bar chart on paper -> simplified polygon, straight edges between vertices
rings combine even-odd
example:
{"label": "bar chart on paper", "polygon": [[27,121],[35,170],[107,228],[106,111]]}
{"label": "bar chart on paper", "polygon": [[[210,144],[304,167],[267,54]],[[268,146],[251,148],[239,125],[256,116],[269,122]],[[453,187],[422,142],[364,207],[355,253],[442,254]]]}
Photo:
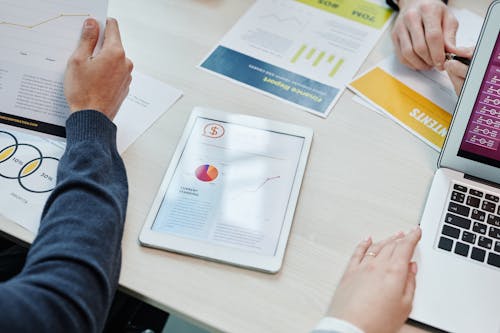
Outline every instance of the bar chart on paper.
{"label": "bar chart on paper", "polygon": [[329,78],[333,78],[338,73],[345,61],[345,59],[341,57],[334,54],[330,54],[325,51],[311,47],[306,44],[302,44],[301,46],[294,55],[291,60],[291,64],[295,64],[300,61],[304,61],[309,63],[312,67],[316,68],[320,68],[325,71]]}
{"label": "bar chart on paper", "polygon": [[64,69],[67,60],[75,48],[79,37],[83,21],[91,16],[98,17],[102,15],[102,1],[94,0],[85,1],[81,0],[70,1],[66,0],[0,0],[0,59],[16,63],[49,66],[58,70]]}

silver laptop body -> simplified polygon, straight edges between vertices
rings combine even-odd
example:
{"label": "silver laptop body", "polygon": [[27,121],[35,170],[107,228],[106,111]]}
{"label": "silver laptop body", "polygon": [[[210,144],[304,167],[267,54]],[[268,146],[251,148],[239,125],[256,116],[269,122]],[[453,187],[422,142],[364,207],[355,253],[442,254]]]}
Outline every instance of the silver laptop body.
{"label": "silver laptop body", "polygon": [[500,36],[500,2],[495,0],[489,8],[470,68],[456,108],[451,127],[438,163],[438,169],[434,177],[421,221],[422,239],[417,247],[415,258],[418,264],[417,285],[413,309],[410,318],[445,331],[460,333],[500,333]]}

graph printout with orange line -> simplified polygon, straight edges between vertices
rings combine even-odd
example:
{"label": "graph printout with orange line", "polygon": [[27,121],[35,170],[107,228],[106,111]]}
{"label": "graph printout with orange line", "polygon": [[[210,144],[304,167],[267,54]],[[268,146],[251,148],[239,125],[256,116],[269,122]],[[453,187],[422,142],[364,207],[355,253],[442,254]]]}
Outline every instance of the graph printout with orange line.
{"label": "graph printout with orange line", "polygon": [[194,239],[211,244],[235,248],[272,257],[276,250],[289,201],[305,139],[301,137],[230,123],[220,122],[198,117],[171,180],[152,230],[185,238]]}
{"label": "graph printout with orange line", "polygon": [[0,0],[0,123],[57,136],[64,136],[64,125],[69,112],[63,93],[63,78],[67,61],[77,46],[84,20],[93,16],[104,26],[107,10],[107,0]]}

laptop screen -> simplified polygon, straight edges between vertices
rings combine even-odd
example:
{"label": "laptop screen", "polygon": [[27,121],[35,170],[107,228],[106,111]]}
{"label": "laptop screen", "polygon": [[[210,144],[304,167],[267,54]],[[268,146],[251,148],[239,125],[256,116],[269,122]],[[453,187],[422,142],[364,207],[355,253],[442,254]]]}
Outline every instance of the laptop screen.
{"label": "laptop screen", "polygon": [[459,149],[458,156],[466,158],[497,167],[500,167],[500,34],[496,42],[493,53],[491,57],[487,68],[466,130]]}

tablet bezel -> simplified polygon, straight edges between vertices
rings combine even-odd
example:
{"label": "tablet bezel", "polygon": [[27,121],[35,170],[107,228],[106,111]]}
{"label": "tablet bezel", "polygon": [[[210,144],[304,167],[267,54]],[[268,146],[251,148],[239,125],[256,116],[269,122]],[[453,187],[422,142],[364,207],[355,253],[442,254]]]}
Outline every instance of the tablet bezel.
{"label": "tablet bezel", "polygon": [[496,183],[500,183],[500,173],[498,168],[493,166],[462,157],[457,156],[476,101],[481,85],[486,74],[486,70],[490,61],[500,30],[498,23],[500,20],[500,1],[495,1],[490,7],[486,16],[471,64],[454,112],[454,116],[450,127],[450,131],[447,137],[441,154],[438,163],[438,167],[444,167],[456,170],[475,177],[488,180]]}
{"label": "tablet bezel", "polygon": [[[311,146],[313,134],[312,129],[270,120],[243,115],[227,113],[200,107],[196,107],[192,112],[155,198],[139,237],[139,241],[142,245],[216,261],[223,262],[242,267],[249,268],[271,273],[275,273],[279,271],[282,265],[286,246],[289,236],[304,174]],[[293,183],[286,212],[284,217],[281,231],[274,256],[267,256],[241,250],[235,248],[215,245],[192,239],[159,232],[151,230],[166,193],[196,121],[199,117],[265,130],[277,132],[289,135],[304,137],[304,141],[296,172],[296,176]]]}

